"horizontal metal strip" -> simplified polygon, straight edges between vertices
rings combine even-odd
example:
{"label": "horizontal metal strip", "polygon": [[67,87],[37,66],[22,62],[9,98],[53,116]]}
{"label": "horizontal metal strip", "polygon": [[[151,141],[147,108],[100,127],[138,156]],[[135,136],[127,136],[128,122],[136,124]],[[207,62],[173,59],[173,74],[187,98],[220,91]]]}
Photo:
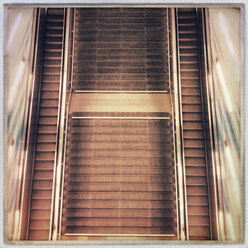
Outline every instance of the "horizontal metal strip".
{"label": "horizontal metal strip", "polygon": [[107,237],[112,236],[114,236],[119,237],[117,236],[126,237],[132,237],[139,236],[139,237],[141,236],[146,237],[144,236],[151,237],[158,237],[162,236],[169,237],[173,237],[176,235],[174,234],[101,234],[85,233],[86,234],[82,233],[66,233],[63,235],[68,236],[109,236]]}
{"label": "horizontal metal strip", "polygon": [[73,115],[72,119],[152,119],[156,120],[161,119],[170,120],[170,117],[114,117],[106,116],[108,117],[100,116],[96,117],[92,116],[86,116],[88,117],[84,116],[85,117],[76,116],[78,117],[74,116]]}
{"label": "horizontal metal strip", "polygon": [[146,93],[144,94],[150,93],[148,94],[153,93],[168,93],[168,91],[167,90],[155,91],[150,91],[148,90],[144,91],[142,90],[138,91],[140,90],[135,91],[129,90],[131,91],[127,90],[122,91],[124,90],[75,90],[75,93]]}

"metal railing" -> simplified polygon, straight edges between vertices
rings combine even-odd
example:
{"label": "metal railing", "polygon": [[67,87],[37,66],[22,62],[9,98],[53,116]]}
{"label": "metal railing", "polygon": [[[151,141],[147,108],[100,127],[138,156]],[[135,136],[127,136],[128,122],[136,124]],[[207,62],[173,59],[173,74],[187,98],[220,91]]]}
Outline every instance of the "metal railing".
{"label": "metal railing", "polygon": [[171,33],[172,67],[172,79],[174,87],[175,118],[176,140],[177,169],[178,181],[179,206],[180,234],[182,240],[188,239],[188,232],[187,209],[187,205],[185,177],[185,166],[183,145],[183,141],[182,130],[183,127],[182,118],[181,93],[180,88],[181,90],[180,70],[179,65],[180,67],[179,46],[178,33],[177,10],[173,8],[171,10]]}
{"label": "metal railing", "polygon": [[[203,30],[204,54],[206,69],[206,73],[205,77],[206,83],[207,105],[207,109],[209,122],[209,128],[210,142],[212,162],[212,170],[213,176],[212,174],[213,193],[212,197],[214,197],[215,207],[214,211],[216,215],[215,217],[216,225],[216,236],[217,234],[216,240],[220,240],[219,220],[218,211],[220,206],[222,206],[223,199],[221,194],[217,195],[217,189],[219,185],[219,190],[222,191],[221,187],[218,183],[217,176],[218,178],[217,168],[215,167],[219,166],[219,160],[218,155],[219,153],[218,148],[218,144],[215,144],[214,139],[217,135],[216,131],[217,131],[216,123],[215,110],[214,101],[213,99],[214,95],[212,81],[212,73],[213,75],[212,69],[211,56],[212,58],[210,43],[210,36],[209,25],[208,10],[204,9],[202,14],[202,18],[204,22],[203,25]],[[220,205],[218,207],[218,201]]]}
{"label": "metal railing", "polygon": [[167,8],[167,29],[168,49],[168,67],[169,83],[170,95],[170,99],[172,111],[171,119],[173,134],[173,140],[174,160],[174,172],[175,178],[176,198],[176,203],[177,223],[177,238],[179,241],[180,235],[179,228],[180,224],[179,219],[180,215],[179,217],[178,194],[178,189],[177,170],[177,156],[176,141],[175,136],[176,138],[175,129],[175,108],[173,100],[173,93],[172,86],[173,88],[171,77],[172,76],[171,73],[172,73],[171,66],[172,57],[171,52],[171,34],[173,31],[172,32],[171,19],[171,9]]}
{"label": "metal railing", "polygon": [[[60,212],[58,221],[59,221],[58,233],[58,237],[59,241],[61,239],[62,229],[62,219],[63,199],[64,182],[65,166],[66,160],[67,140],[68,130],[69,114],[69,110],[71,97],[73,89],[73,73],[74,53],[74,47],[75,27],[75,16],[76,12],[75,9],[69,9],[70,13],[70,18],[67,19],[71,21],[73,18],[74,24],[73,22],[73,27],[70,27],[71,23],[70,21],[70,25],[68,24],[69,29],[69,33],[72,33],[70,39],[71,50],[70,51],[70,64],[71,68],[69,77],[67,78],[70,78],[69,90],[66,109],[65,117],[64,136],[63,151],[63,155],[61,175],[60,196],[60,207],[59,205]],[[75,15],[71,16],[73,13]],[[70,29],[72,28],[73,30]]]}
{"label": "metal railing", "polygon": [[[197,27],[198,41],[198,45],[199,49],[202,45],[203,47],[203,58],[201,57],[202,53],[202,51],[199,52],[198,57],[199,64],[200,68],[200,82],[202,82],[200,85],[201,96],[202,100],[201,104],[202,116],[203,125],[204,145],[205,166],[206,167],[207,181],[208,201],[209,209],[210,235],[211,241],[212,239],[212,227],[211,204],[210,193],[209,174],[209,170],[207,149],[206,134],[206,127],[205,112],[204,114],[205,107],[203,91],[203,83],[208,80],[207,77],[203,77],[205,76],[202,68],[201,67],[202,63],[204,63],[204,69],[206,76],[207,74],[206,59],[206,48],[205,39],[203,39],[203,36],[201,37],[201,28],[204,33],[203,23],[202,22],[202,27],[199,27],[199,22],[200,22],[204,21],[203,17],[201,17],[201,21],[198,16],[200,14],[199,12],[199,8],[196,8]],[[205,34],[202,34],[203,35],[205,36]],[[209,106],[208,104],[207,109]],[[203,42],[202,43],[202,44],[199,43]]]}

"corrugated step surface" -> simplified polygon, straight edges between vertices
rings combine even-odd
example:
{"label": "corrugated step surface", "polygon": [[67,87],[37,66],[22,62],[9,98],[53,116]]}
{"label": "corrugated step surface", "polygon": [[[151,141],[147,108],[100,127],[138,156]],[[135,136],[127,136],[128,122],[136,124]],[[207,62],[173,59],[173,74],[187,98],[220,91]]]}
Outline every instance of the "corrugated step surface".
{"label": "corrugated step surface", "polygon": [[112,8],[102,9],[98,8],[92,9],[86,9],[82,8],[76,10],[75,52],[74,61],[74,77],[76,90],[94,90],[111,91],[115,90],[130,91],[155,91],[168,90],[169,86],[168,77],[167,24],[167,10],[153,8],[145,9],[127,8],[129,9],[118,8],[110,9]]}
{"label": "corrugated step surface", "polygon": [[174,168],[173,161],[172,133],[170,115],[166,113],[137,113],[100,112],[96,113],[73,113],[70,119],[68,136],[67,155],[65,175],[62,228],[63,239],[71,237],[90,234],[121,235],[143,235],[155,234],[167,236],[171,239],[176,239],[177,223]]}
{"label": "corrugated step surface", "polygon": [[33,172],[32,191],[31,196],[28,239],[31,240],[49,240],[50,222],[51,208],[52,190],[54,167],[55,152],[58,109],[58,105],[60,82],[61,59],[62,49],[63,29],[64,9],[52,8],[48,8],[47,12],[46,23],[43,66],[43,71],[41,84],[39,114],[35,155],[35,159],[34,163]]}
{"label": "corrugated step surface", "polygon": [[208,184],[206,167],[205,148],[203,124],[202,111],[202,105],[200,81],[200,75],[198,57],[196,12],[194,8],[178,8],[178,15],[179,37],[180,63],[181,89],[182,98],[183,124],[184,150],[185,156],[186,176],[187,200],[189,235],[190,240],[207,240],[211,238],[210,229],[209,202],[208,197]]}

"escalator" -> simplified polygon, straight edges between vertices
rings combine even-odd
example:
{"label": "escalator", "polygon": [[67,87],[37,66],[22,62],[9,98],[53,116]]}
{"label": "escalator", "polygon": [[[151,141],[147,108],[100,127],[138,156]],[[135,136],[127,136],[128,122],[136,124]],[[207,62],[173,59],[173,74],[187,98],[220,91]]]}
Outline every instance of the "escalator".
{"label": "escalator", "polygon": [[[210,202],[206,152],[200,65],[196,8],[176,8],[177,36],[177,60],[179,83],[178,83],[181,121],[180,142],[182,146],[182,158],[185,171],[184,179],[179,183],[176,143],[177,132],[174,126],[175,119],[174,115],[175,107],[171,78],[171,31],[168,8],[74,8],[74,22],[73,39],[69,43],[72,48],[66,50],[64,46],[66,21],[65,9],[48,8],[46,18],[44,46],[37,129],[30,200],[29,219],[27,240],[87,240],[127,238],[150,240],[180,240],[184,227],[187,240],[212,240],[211,232]],[[66,87],[62,83],[64,51],[72,52],[68,56],[72,61],[71,67],[72,75],[68,75]],[[57,175],[58,142],[62,143],[61,156],[61,174]],[[66,88],[68,84],[65,106],[60,102],[62,88]],[[67,121],[63,127],[59,126],[59,115]],[[57,210],[54,218],[54,203],[57,196]],[[60,112],[62,107],[68,110],[64,117]],[[184,191],[184,199],[181,199],[180,190]],[[62,141],[57,138],[62,132]],[[183,201],[183,212],[179,206]],[[185,226],[181,223],[185,217]]]}
{"label": "escalator", "polygon": [[196,8],[188,8],[182,9],[178,8],[178,35],[180,68],[181,88],[182,124],[183,134],[184,154],[186,181],[186,189],[188,228],[189,240],[206,240],[211,239],[210,220],[209,208],[208,181],[205,140],[204,131],[203,106],[201,88],[201,82],[199,62],[198,37],[197,27]]}
{"label": "escalator", "polygon": [[46,18],[43,63],[40,91],[40,97],[38,113],[38,118],[37,133],[34,164],[33,167],[33,176],[31,192],[30,211],[29,219],[28,236],[28,240],[49,240],[51,226],[52,196],[54,177],[54,167],[56,160],[56,152],[58,125],[59,104],[61,72],[62,45],[63,39],[64,15],[64,9],[48,8]]}

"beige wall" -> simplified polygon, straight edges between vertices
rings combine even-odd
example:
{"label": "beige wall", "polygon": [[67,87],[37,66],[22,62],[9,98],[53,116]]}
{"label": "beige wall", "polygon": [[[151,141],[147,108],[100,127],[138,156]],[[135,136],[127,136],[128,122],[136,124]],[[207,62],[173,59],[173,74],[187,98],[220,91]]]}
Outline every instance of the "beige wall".
{"label": "beige wall", "polygon": [[6,232],[9,239],[15,239],[18,235],[19,205],[21,181],[23,169],[23,162],[25,158],[24,145],[25,126],[26,124],[28,100],[31,92],[31,59],[32,49],[31,44],[33,28],[34,12],[34,8],[5,8],[5,34],[4,55],[5,101],[5,117],[7,121],[7,133],[5,143],[5,194]]}
{"label": "beige wall", "polygon": [[242,95],[243,83],[243,63],[242,54],[244,53],[243,48],[241,18],[242,18],[240,9],[234,8],[209,8],[210,36],[212,56],[213,83],[214,97],[213,101],[215,105],[216,122],[215,124],[217,128],[216,147],[218,151],[216,167],[219,192],[219,214],[220,236],[222,240],[230,240],[239,241],[242,237],[242,199],[243,197],[241,188],[243,183],[242,178],[243,167],[242,166],[242,124],[241,113],[243,109]]}

